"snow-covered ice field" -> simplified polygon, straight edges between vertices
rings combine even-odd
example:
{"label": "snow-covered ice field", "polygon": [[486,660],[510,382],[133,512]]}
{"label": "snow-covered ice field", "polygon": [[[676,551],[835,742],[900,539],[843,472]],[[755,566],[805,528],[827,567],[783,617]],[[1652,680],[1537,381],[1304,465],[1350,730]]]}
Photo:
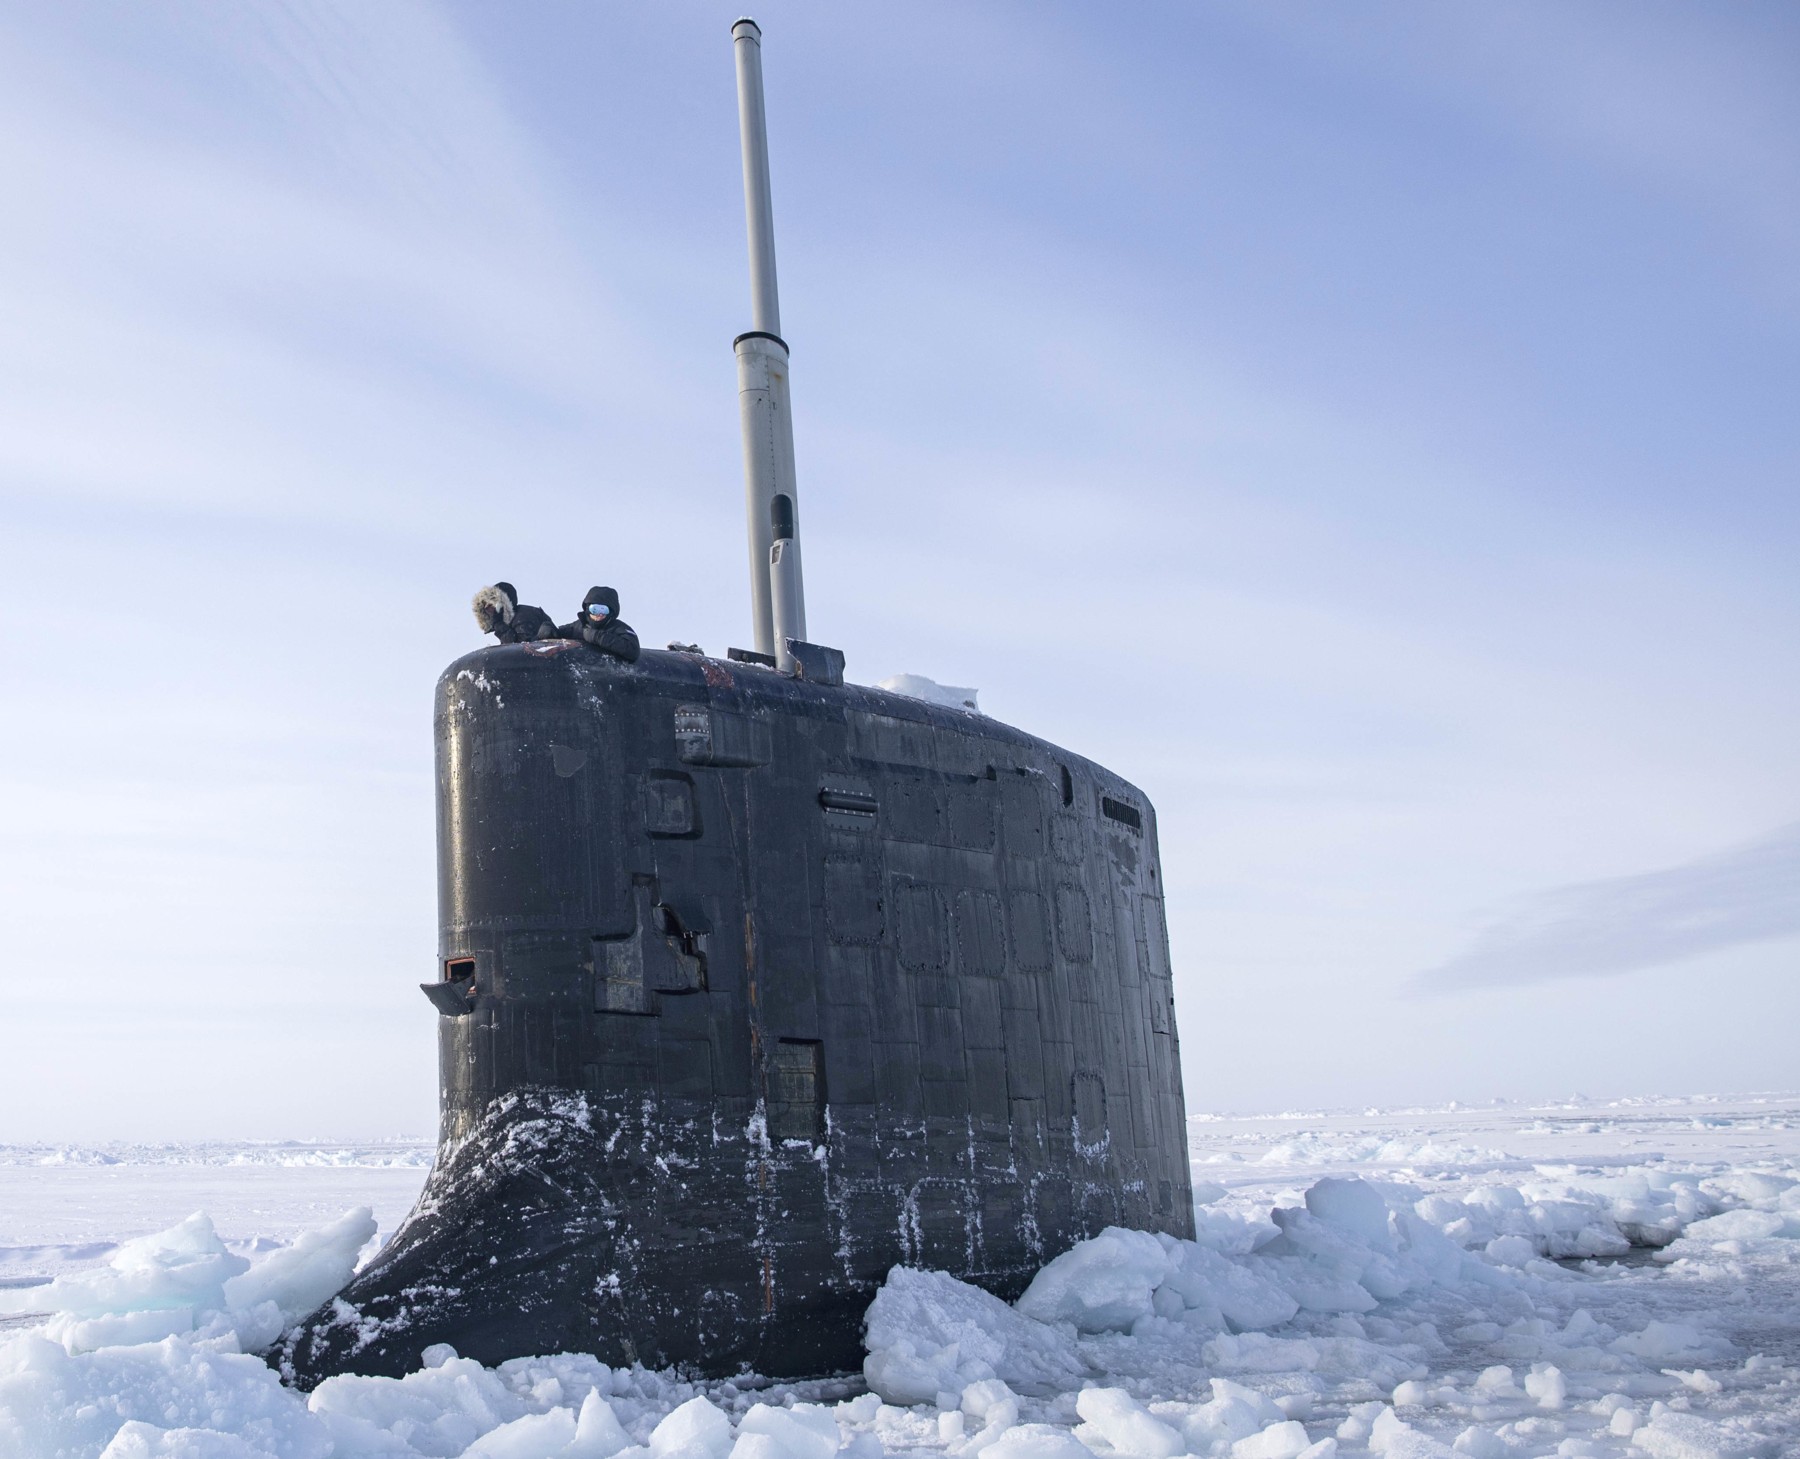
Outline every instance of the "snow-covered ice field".
{"label": "snow-covered ice field", "polygon": [[405,1215],[430,1163],[428,1143],[0,1148],[0,1455],[308,1459],[361,1455],[606,1459],[880,1459],[881,1452],[1016,1459],[1350,1456],[1642,1455],[1654,1459],[1800,1454],[1800,1095],[1195,1118],[1189,1127],[1200,1211],[1197,1243],[1111,1232],[1052,1262],[1014,1308],[939,1274],[896,1273],[870,1310],[867,1376],[799,1384],[687,1383],[672,1375],[610,1369],[579,1355],[520,1360],[493,1370],[435,1350],[404,1380],[338,1378],[305,1397],[286,1391],[250,1348],[331,1289]]}
{"label": "snow-covered ice field", "polygon": [[0,1281],[10,1285],[103,1262],[116,1241],[169,1227],[201,1208],[208,1212],[223,1237],[245,1253],[269,1249],[358,1205],[375,1210],[384,1239],[411,1207],[430,1167],[434,1146],[429,1140],[356,1145],[299,1143],[81,1147],[0,1146]]}

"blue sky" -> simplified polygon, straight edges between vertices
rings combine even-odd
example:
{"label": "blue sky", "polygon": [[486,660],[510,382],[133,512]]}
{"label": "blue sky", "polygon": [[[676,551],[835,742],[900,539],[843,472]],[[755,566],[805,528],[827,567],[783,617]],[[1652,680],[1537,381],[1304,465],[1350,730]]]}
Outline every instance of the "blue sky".
{"label": "blue sky", "polygon": [[[1146,789],[1160,814],[1190,1105],[1198,1110],[1793,1086],[1800,800],[1800,492],[1800,16],[1785,5],[763,6],[783,324],[792,346],[810,625],[867,682],[901,670],[980,687],[988,711],[1105,762]],[[436,671],[475,642],[469,592],[502,575],[558,613],[610,580],[646,641],[697,640],[715,652],[749,637],[731,340],[748,318],[728,8],[383,3],[148,7],[95,3],[1,6],[0,553],[14,618],[0,650],[0,844],[12,975],[3,1139],[425,1131],[436,1103],[428,977],[434,946],[429,699]],[[1645,925],[1677,928],[1678,959],[1656,958]]]}

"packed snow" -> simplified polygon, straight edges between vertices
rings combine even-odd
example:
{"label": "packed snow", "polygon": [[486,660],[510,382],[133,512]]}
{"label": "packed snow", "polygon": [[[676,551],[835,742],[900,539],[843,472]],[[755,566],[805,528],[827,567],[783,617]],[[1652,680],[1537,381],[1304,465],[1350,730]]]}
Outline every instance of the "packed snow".
{"label": "packed snow", "polygon": [[979,713],[978,692],[975,688],[944,685],[922,675],[903,673],[879,680],[875,687],[891,692],[950,708]]}
{"label": "packed snow", "polygon": [[[570,1354],[522,1358],[491,1369],[435,1346],[405,1378],[337,1377],[300,1396],[250,1352],[334,1290],[377,1247],[375,1217],[359,1208],[300,1232],[291,1217],[315,1209],[315,1185],[361,1171],[382,1198],[400,1162],[220,1160],[212,1147],[190,1162],[197,1189],[214,1190],[219,1170],[286,1172],[289,1196],[254,1207],[265,1230],[220,1232],[204,1213],[135,1232],[127,1184],[108,1214],[104,1187],[83,1187],[124,1240],[27,1243],[1,1227],[0,1455],[183,1459],[481,1456],[485,1459],[937,1459],[1361,1459],[1503,1459],[1532,1455],[1697,1459],[1800,1454],[1800,1097],[1194,1119],[1190,1136],[1198,1207],[1195,1241],[1113,1228],[1053,1259],[1011,1305],[942,1273],[896,1268],[869,1308],[864,1373],[800,1383],[692,1381]],[[57,1183],[96,1164],[0,1150],[0,1169],[35,1171],[1,1219],[43,1236],[69,1195]],[[405,1211],[381,1210],[384,1232]],[[167,1150],[157,1168],[184,1168]]]}

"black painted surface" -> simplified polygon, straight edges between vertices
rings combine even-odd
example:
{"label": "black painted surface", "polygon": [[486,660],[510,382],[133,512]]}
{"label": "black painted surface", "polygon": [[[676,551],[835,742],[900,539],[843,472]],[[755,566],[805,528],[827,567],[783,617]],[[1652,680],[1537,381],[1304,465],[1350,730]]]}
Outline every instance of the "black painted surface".
{"label": "black painted surface", "polygon": [[443,1095],[439,1158],[417,1207],[375,1263],[282,1343],[283,1369],[303,1385],[335,1371],[403,1373],[436,1341],[488,1362],[540,1351],[589,1350],[607,1361],[790,1375],[856,1367],[862,1311],[894,1262],[941,1268],[1012,1297],[1048,1257],[1110,1223],[1193,1234],[1183,1108],[1153,810],[1138,790],[1100,767],[994,721],[863,687],[819,687],[752,665],[653,651],[629,665],[566,642],[484,648],[451,665],[437,687],[441,975],[435,988]]}

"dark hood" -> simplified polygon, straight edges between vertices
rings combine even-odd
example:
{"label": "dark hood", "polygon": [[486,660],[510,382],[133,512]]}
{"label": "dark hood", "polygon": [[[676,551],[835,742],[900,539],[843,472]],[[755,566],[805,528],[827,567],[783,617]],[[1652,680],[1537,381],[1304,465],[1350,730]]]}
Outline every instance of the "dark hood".
{"label": "dark hood", "polygon": [[589,589],[583,600],[582,607],[584,616],[590,606],[596,603],[604,603],[608,609],[610,621],[617,621],[619,613],[619,598],[617,592],[610,587],[596,586]]}

